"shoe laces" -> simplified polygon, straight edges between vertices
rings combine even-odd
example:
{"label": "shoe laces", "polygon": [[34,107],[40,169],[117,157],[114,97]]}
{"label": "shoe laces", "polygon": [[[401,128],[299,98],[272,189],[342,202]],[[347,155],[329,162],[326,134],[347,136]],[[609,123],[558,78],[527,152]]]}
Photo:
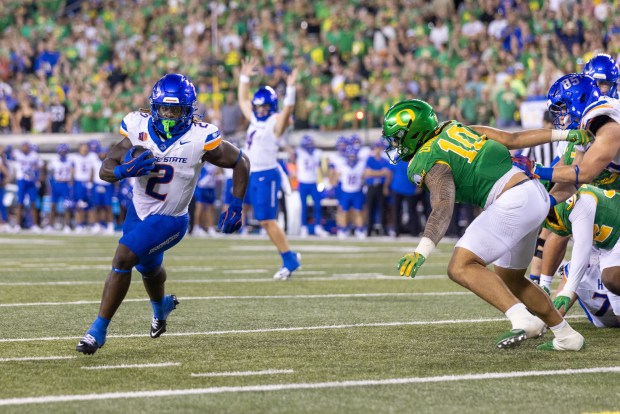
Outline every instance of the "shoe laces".
{"label": "shoe laces", "polygon": [[96,340],[92,335],[88,334],[87,334],[82,338],[81,342],[85,343],[91,346],[93,346],[97,344]]}

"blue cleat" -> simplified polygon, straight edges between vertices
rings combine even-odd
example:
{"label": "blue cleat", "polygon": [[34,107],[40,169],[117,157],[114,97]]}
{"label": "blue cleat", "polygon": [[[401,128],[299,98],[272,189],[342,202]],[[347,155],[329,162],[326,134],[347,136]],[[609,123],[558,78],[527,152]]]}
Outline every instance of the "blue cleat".
{"label": "blue cleat", "polygon": [[166,320],[169,315],[176,307],[180,303],[175,295],[167,295],[164,299],[164,305],[166,309],[164,313],[165,317],[164,319],[157,319],[154,315],[152,319],[150,333],[150,337],[154,339],[157,338],[166,332]]}

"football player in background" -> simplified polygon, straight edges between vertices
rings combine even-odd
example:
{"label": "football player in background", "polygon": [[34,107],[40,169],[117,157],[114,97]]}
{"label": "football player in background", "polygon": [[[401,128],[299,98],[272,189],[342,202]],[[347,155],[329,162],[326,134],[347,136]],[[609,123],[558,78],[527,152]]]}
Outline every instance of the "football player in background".
{"label": "football player in background", "polygon": [[[321,203],[321,196],[318,190],[317,184],[318,180],[318,174],[322,167],[323,152],[315,147],[314,139],[309,135],[304,135],[301,139],[300,145],[297,149],[295,155],[297,171],[297,177],[299,184],[299,193],[301,201],[301,233],[302,237],[309,234],[323,237],[328,236],[327,231],[321,225],[322,214]],[[311,227],[308,223],[308,207],[307,200],[309,195],[312,199],[313,203],[314,222]]]}
{"label": "football player in background", "polygon": [[554,299],[553,304],[562,314],[566,313],[576,298],[578,288],[589,267],[592,248],[593,243],[600,253],[600,266],[602,284],[609,290],[607,297],[608,303],[616,315],[620,315],[620,296],[611,291],[610,286],[616,287],[620,285],[620,230],[620,193],[612,190],[603,190],[590,185],[583,185],[578,189],[577,193],[566,201],[558,204],[550,212],[543,225],[554,233],[564,237],[573,236],[574,243],[571,256],[570,277]]}
{"label": "football player in background", "polygon": [[73,198],[75,213],[74,217],[75,227],[74,231],[79,234],[84,232],[90,226],[90,222],[88,212],[91,206],[91,195],[95,171],[94,170],[93,158],[90,152],[88,143],[81,143],[78,148],[78,153],[71,154],[70,157],[74,167],[73,172]]}
{"label": "football player in background", "polygon": [[588,75],[595,79],[598,87],[602,95],[612,98],[618,98],[618,84],[620,79],[619,70],[617,63],[610,55],[600,53],[587,62],[582,71],[583,74]]}
{"label": "football player in background", "polygon": [[192,231],[192,236],[201,237],[207,236],[214,237],[218,236],[214,224],[215,206],[215,200],[216,180],[218,173],[218,168],[211,163],[205,163],[201,171],[194,194],[195,199],[194,222],[194,227]]}
{"label": "football player in background", "polygon": [[73,174],[73,164],[68,155],[70,147],[66,144],[59,144],[56,150],[58,156],[54,158],[49,165],[49,169],[51,178],[51,204],[49,225],[47,230],[52,230],[55,225],[59,210],[59,203],[62,203],[64,212],[61,227],[65,232],[70,232],[71,228],[70,224],[72,203],[71,190],[71,181]]}
{"label": "football player in background", "polygon": [[[94,174],[93,185],[90,202],[91,206],[91,218],[90,222],[92,223],[91,232],[96,233],[102,232],[108,235],[114,234],[114,228],[112,208],[112,199],[114,191],[114,185],[103,179],[98,174]],[[91,149],[96,151],[97,158],[92,160],[95,171],[99,171],[103,162],[107,156],[107,150],[99,145]]]}
{"label": "football player in background", "polygon": [[8,214],[7,209],[3,202],[4,198],[6,184],[10,182],[11,177],[5,154],[5,147],[0,145],[0,232],[5,232],[9,230],[8,225]]}
{"label": "football player in background", "polygon": [[[400,276],[413,277],[447,231],[456,201],[477,205],[485,210],[470,225],[457,243],[448,268],[448,275],[452,280],[468,289],[505,314],[512,324],[512,329],[499,337],[496,344],[499,349],[513,347],[528,339],[544,335],[547,324],[556,336],[553,341],[540,345],[542,349],[568,350],[579,351],[585,344],[584,338],[567,323],[554,307],[549,297],[539,287],[523,276],[532,258],[539,228],[548,213],[550,201],[545,188],[536,180],[532,180],[520,169],[512,165],[509,149],[536,145],[556,139],[583,139],[583,134],[578,131],[561,134],[547,130],[543,133],[529,132],[498,134],[503,143],[487,139],[480,133],[455,121],[448,121],[439,125],[433,108],[422,100],[406,100],[398,103],[388,110],[384,117],[383,134],[388,144],[386,152],[392,162],[409,161],[408,176],[416,185],[426,187],[430,193],[432,211],[426,224],[423,236],[414,252],[406,255],[398,262]],[[495,273],[486,267],[492,262],[495,266]]]}
{"label": "football player in background", "polygon": [[345,162],[337,163],[331,171],[331,184],[335,186],[339,184],[339,191],[337,192],[338,204],[338,210],[336,220],[338,226],[337,237],[340,239],[346,239],[350,233],[349,222],[353,225],[356,238],[361,239],[367,238],[364,226],[363,210],[365,201],[365,196],[363,192],[363,181],[366,164],[365,160],[359,158],[357,149],[351,145],[348,145],[344,155]]}
{"label": "football player in background", "polygon": [[40,232],[39,221],[39,210],[37,209],[38,191],[39,184],[38,180],[43,163],[38,153],[34,151],[30,142],[23,142],[19,150],[13,150],[12,158],[16,164],[15,173],[18,189],[17,197],[16,224],[14,231],[19,231],[22,225],[23,213],[24,208],[28,206],[32,215],[32,226],[29,228],[36,233]]}
{"label": "football player in background", "polygon": [[244,203],[252,206],[254,217],[266,232],[282,258],[282,266],[272,277],[277,280],[288,280],[294,271],[301,266],[299,254],[291,250],[286,236],[276,220],[278,208],[278,191],[280,190],[282,178],[278,164],[277,156],[279,147],[284,145],[282,136],[289,125],[295,102],[297,71],[293,70],[287,79],[286,95],[283,100],[283,109],[278,113],[278,98],[275,91],[269,86],[260,87],[250,100],[250,78],[257,73],[259,61],[254,57],[243,60],[241,67],[238,90],[238,98],[240,107],[244,116],[250,123],[246,134],[245,151],[251,162],[250,182]]}
{"label": "football player in background", "polygon": [[[222,139],[217,126],[194,119],[196,92],[190,80],[181,74],[167,74],[154,85],[150,99],[150,111],[143,110],[129,113],[121,123],[120,132],[125,138],[111,148],[99,171],[100,178],[112,183],[130,177],[136,177],[133,189],[133,201],[129,207],[123,227],[123,234],[119,241],[105,285],[98,316],[77,346],[77,352],[92,354],[105,344],[108,325],[124,298],[130,286],[132,269],[136,268],[141,274],[146,291],[151,301],[153,316],[149,336],[156,338],[166,331],[166,319],[179,302],[175,296],[165,294],[166,271],[163,265],[164,252],[177,244],[186,234],[189,222],[188,209],[203,163],[208,162],[221,167],[233,169],[233,199],[228,209],[220,217],[219,225],[224,233],[236,232],[241,224],[241,207],[249,176],[249,160],[242,151]],[[147,150],[138,155],[136,146],[143,146]]]}

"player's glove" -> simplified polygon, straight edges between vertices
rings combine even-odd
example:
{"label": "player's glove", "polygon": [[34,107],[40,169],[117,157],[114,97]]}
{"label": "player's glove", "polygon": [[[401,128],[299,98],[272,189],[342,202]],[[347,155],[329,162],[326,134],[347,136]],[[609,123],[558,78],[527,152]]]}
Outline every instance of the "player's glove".
{"label": "player's glove", "polygon": [[568,311],[570,307],[570,303],[573,298],[574,293],[570,291],[566,290],[561,290],[557,295],[553,302],[554,307],[560,311],[564,310],[563,311],[565,315]]}
{"label": "player's glove", "polygon": [[223,233],[233,233],[237,231],[241,228],[242,222],[242,199],[234,197],[231,203],[226,211],[221,213],[218,223],[218,229]]}
{"label": "player's glove", "polygon": [[569,130],[568,135],[566,141],[579,145],[585,145],[591,142],[594,138],[593,134],[588,130],[579,129],[577,130]]}
{"label": "player's glove", "polygon": [[512,164],[522,170],[529,178],[534,179],[540,178],[534,173],[535,167],[534,162],[527,157],[520,155],[512,156]]}
{"label": "player's glove", "polygon": [[411,277],[413,278],[426,259],[423,255],[417,252],[404,255],[400,260],[397,266],[399,270],[400,276]]}
{"label": "player's glove", "polygon": [[133,147],[128,150],[122,163],[114,168],[114,174],[117,179],[120,179],[128,177],[136,177],[149,174],[155,167],[156,157],[146,158],[152,154],[150,150],[145,151],[134,159],[133,154],[136,147]]}

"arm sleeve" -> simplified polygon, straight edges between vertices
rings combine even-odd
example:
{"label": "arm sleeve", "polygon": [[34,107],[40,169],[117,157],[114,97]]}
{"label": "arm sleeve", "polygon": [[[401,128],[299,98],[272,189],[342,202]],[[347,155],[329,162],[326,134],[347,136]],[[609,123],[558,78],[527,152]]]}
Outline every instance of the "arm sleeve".
{"label": "arm sleeve", "polygon": [[593,228],[597,202],[594,196],[586,193],[582,193],[569,216],[572,226],[574,243],[572,253],[569,277],[564,289],[575,292],[588,266],[593,240]]}

